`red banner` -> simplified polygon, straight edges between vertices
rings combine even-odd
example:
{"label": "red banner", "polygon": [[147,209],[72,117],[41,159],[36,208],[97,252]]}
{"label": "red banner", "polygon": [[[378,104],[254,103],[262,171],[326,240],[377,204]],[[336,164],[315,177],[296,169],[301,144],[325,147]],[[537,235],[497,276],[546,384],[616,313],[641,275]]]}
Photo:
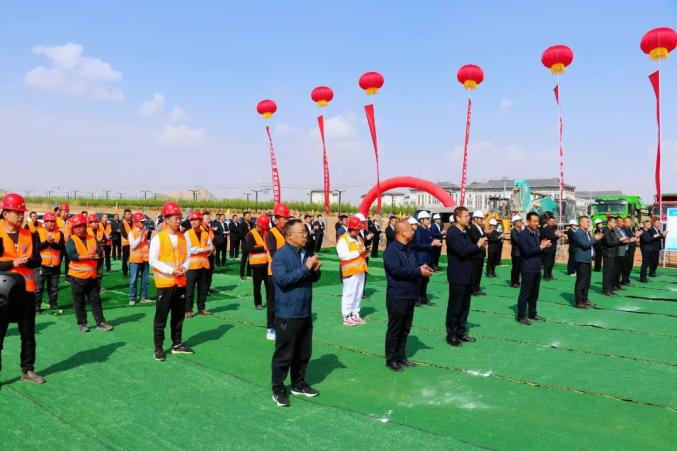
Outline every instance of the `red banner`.
{"label": "red banner", "polygon": [[270,132],[269,126],[266,126],[266,132],[269,140],[270,146],[270,153],[272,176],[272,183],[274,205],[278,205],[281,201],[281,191],[279,173],[276,159],[273,145],[272,138]]}
{"label": "red banner", "polygon": [[327,216],[330,212],[330,179],[328,162],[325,139],[324,126],[324,120],[323,115],[319,115],[317,119],[321,137],[323,150],[323,159],[324,201],[324,211]]}
{"label": "red banner", "polygon": [[378,192],[377,203],[377,210],[380,215],[381,211],[381,202],[382,204],[380,185],[380,172],[377,139],[375,122],[374,109],[373,103],[365,106],[365,111],[371,135],[375,154],[376,164],[376,171]]}
{"label": "red banner", "polygon": [[564,177],[564,158],[563,135],[563,122],[559,96],[559,85],[557,84],[554,89],[554,93],[558,110],[559,122],[559,196],[559,221],[563,222],[563,211],[564,189],[565,180]]}
{"label": "red banner", "polygon": [[466,126],[465,130],[464,151],[463,161],[461,182],[460,191],[460,206],[465,206],[465,198],[467,182],[468,153],[468,148],[470,132],[471,120],[471,100],[468,96],[467,109]]}
{"label": "red banner", "polygon": [[659,205],[659,215],[662,220],[663,218],[661,182],[661,125],[660,102],[660,71],[658,70],[649,76],[649,79],[652,85],[656,98],[657,137],[657,149],[655,169],[655,180],[657,201]]}

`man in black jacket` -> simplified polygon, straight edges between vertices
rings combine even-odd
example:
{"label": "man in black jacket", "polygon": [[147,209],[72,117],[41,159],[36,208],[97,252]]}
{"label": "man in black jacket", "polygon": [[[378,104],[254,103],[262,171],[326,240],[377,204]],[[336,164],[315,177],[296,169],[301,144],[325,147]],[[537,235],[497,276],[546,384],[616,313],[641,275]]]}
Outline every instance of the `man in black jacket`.
{"label": "man in black jacket", "polygon": [[312,215],[305,214],[304,219],[304,226],[307,236],[307,241],[305,247],[306,253],[311,256],[315,254],[315,230],[313,224],[313,219]]}
{"label": "man in black jacket", "polygon": [[654,238],[652,244],[652,257],[649,277],[656,277],[656,273],[659,262],[660,255],[660,251],[663,249],[664,245],[665,236],[667,235],[667,230],[664,232],[661,231],[661,222],[659,218],[653,218],[652,222],[653,226],[651,231]]}
{"label": "man in black jacket", "polygon": [[510,232],[512,268],[511,271],[511,284],[513,288],[520,288],[521,259],[518,241],[519,233],[524,229],[524,223],[520,215],[514,215],[512,218],[512,222],[513,226]]}
{"label": "man in black jacket", "polygon": [[496,266],[500,264],[501,254],[501,246],[503,239],[503,234],[498,232],[497,227],[498,222],[493,218],[489,220],[489,227],[487,231],[488,244],[487,251],[487,256],[486,275],[488,278],[497,277],[495,270]]}
{"label": "man in black jacket", "polygon": [[321,250],[326,227],[321,214],[317,214],[315,221],[313,223],[313,228],[315,232],[315,253],[319,253]]}
{"label": "man in black jacket", "polygon": [[251,229],[251,216],[250,212],[246,211],[243,214],[243,219],[238,224],[238,236],[240,237],[242,254],[240,264],[240,276],[241,280],[246,280],[246,276],[251,276],[251,269],[249,268],[248,255],[249,251],[247,247],[246,242],[244,238],[248,235]]}
{"label": "man in black jacket", "polygon": [[621,285],[631,285],[630,277],[634,264],[634,258],[639,239],[640,233],[636,231],[633,226],[631,217],[626,217],[624,220],[624,227],[627,232],[633,239],[629,244],[625,257],[621,280]]}
{"label": "man in black jacket", "polygon": [[574,235],[578,227],[578,224],[574,218],[569,221],[569,226],[566,230],[567,241],[569,247],[568,252],[567,271],[567,275],[572,276],[576,275],[576,267],[577,265],[572,246]]}
{"label": "man in black jacket", "polygon": [[614,276],[616,273],[616,261],[618,254],[618,248],[621,243],[616,230],[616,217],[608,217],[607,226],[603,233],[602,243],[603,265],[603,277],[602,290],[605,295],[610,296],[615,296],[614,289]]}
{"label": "man in black jacket", "polygon": [[378,257],[378,250],[380,239],[381,229],[380,222],[380,218],[374,214],[368,222],[368,232],[373,235],[372,242],[371,252],[370,257]]}
{"label": "man in black jacket", "polygon": [[650,268],[652,263],[652,252],[654,235],[650,220],[645,220],[643,223],[643,228],[640,235],[640,249],[642,256],[642,262],[640,272],[640,282],[644,283],[648,283],[647,272]]}
{"label": "man in black jacket", "polygon": [[551,246],[544,249],[541,254],[543,266],[543,281],[550,281],[554,280],[552,273],[554,267],[558,240],[563,234],[562,232],[557,229],[556,219],[552,216],[547,219],[546,223],[541,230],[541,240],[547,240],[551,242]]}
{"label": "man in black jacket", "polygon": [[[473,255],[473,272],[472,295],[486,295],[486,293],[481,290],[481,281],[485,257],[485,252]],[[484,232],[483,225],[484,213],[480,210],[476,210],[472,216],[472,224],[468,226],[468,233],[474,244],[478,244],[481,238],[486,238],[486,234]]]}
{"label": "man in black jacket", "polygon": [[544,250],[552,246],[552,241],[548,240],[541,240],[538,228],[540,219],[538,214],[534,212],[527,213],[527,226],[520,233],[518,239],[518,244],[520,248],[521,262],[521,282],[520,291],[517,304],[517,321],[522,325],[531,325],[533,321],[545,321],[545,319],[537,314],[537,305],[540,289],[541,272],[543,265],[541,255]]}
{"label": "man in black jacket", "polygon": [[385,230],[386,240],[386,247],[392,242],[395,240],[395,226],[398,221],[398,220],[397,216],[391,215],[389,218],[389,223]]}
{"label": "man in black jacket", "polygon": [[[602,267],[602,243],[599,239],[595,244],[593,248],[594,252],[594,272],[600,272]],[[594,228],[593,235],[603,234],[604,230],[601,218],[594,221]]]}
{"label": "man in black jacket", "polygon": [[224,216],[220,213],[216,215],[216,219],[211,222],[211,228],[213,232],[214,236],[213,244],[215,248],[215,263],[217,266],[221,266],[225,265],[226,261],[227,248],[225,231],[225,227],[222,221],[222,216]]}
{"label": "man in black jacket", "polygon": [[240,245],[241,237],[239,233],[239,221],[237,215],[233,215],[230,222],[228,226],[230,234],[230,259],[238,258],[239,254]]}

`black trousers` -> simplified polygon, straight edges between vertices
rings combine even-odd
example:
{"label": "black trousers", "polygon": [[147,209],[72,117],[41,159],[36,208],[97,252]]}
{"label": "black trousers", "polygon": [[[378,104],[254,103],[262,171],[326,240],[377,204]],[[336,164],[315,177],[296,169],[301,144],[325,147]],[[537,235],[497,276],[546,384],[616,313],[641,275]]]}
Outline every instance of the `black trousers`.
{"label": "black trousers", "polygon": [[[242,257],[240,263],[240,277],[245,277],[245,275],[250,276],[251,274],[251,268],[248,261],[249,251],[243,249],[242,252]],[[246,273],[245,273],[245,269],[246,269]]]}
{"label": "black trousers", "polygon": [[574,252],[570,252],[568,256],[567,267],[567,273],[568,275],[575,274],[576,272],[577,264],[575,258]]}
{"label": "black trousers", "polygon": [[385,354],[386,362],[391,362],[398,361],[406,357],[406,349],[407,339],[410,332],[413,321],[415,299],[395,299],[387,298],[386,305],[388,316],[388,322],[385,340]]}
{"label": "black trousers", "polygon": [[37,271],[35,272],[36,276],[35,306],[38,310],[42,303],[43,294],[46,284],[47,288],[49,304],[51,308],[57,308],[58,292],[58,284],[60,276],[60,267],[42,267]]}
{"label": "black trousers", "polygon": [[625,255],[616,257],[616,263],[615,261],[613,280],[613,285],[614,289],[618,290],[621,286],[622,278],[623,273],[625,264]]}
{"label": "black trousers", "polygon": [[266,306],[267,314],[267,328],[269,329],[274,328],[275,310],[275,286],[271,275],[267,275],[268,282],[267,286],[271,289],[266,291],[266,298],[267,302]]}
{"label": "black trousers", "polygon": [[603,259],[601,247],[595,247],[594,250],[594,271],[599,272],[601,271],[602,265],[602,259]]}
{"label": "black trousers", "polygon": [[162,348],[165,336],[165,329],[168,317],[171,311],[170,330],[172,345],[179,345],[182,341],[182,330],[185,314],[185,303],[186,291],[185,287],[169,287],[167,288],[158,288],[157,293],[156,310],[154,320],[154,344],[156,348]]}
{"label": "black trousers", "polygon": [[547,253],[541,253],[541,258],[543,265],[543,277],[546,281],[553,278],[552,273],[555,262],[555,252],[549,252]]}
{"label": "black trousers", "polygon": [[186,271],[186,284],[185,307],[185,312],[193,312],[195,292],[197,287],[197,305],[198,311],[206,309],[206,299],[209,286],[209,270],[204,268],[192,270]]}
{"label": "black trousers", "polygon": [[442,246],[437,246],[432,248],[432,255],[430,265],[433,269],[437,270],[439,265],[439,262],[442,250]]}
{"label": "black trousers", "polygon": [[630,247],[626,253],[621,283],[626,284],[630,283],[630,277],[634,264],[634,260],[636,249],[636,247]]}
{"label": "black trousers", "polygon": [[221,266],[225,265],[227,257],[227,241],[223,240],[215,243],[215,251],[216,249],[215,257],[215,261],[216,265]]}
{"label": "black trousers", "polygon": [[650,252],[641,251],[642,255],[642,260],[640,272],[640,280],[645,281],[647,280],[647,271],[650,270],[651,265],[652,253]]}
{"label": "black trousers", "polygon": [[121,240],[120,236],[116,238],[112,238],[112,259],[117,260],[121,259],[122,253]]}
{"label": "black trousers", "polygon": [[537,316],[537,303],[539,295],[541,278],[541,273],[528,273],[522,272],[521,277],[521,284],[517,307],[517,315],[518,319],[522,319],[528,316],[531,320]]}
{"label": "black trousers", "polygon": [[488,253],[487,263],[486,268],[486,274],[489,275],[494,275],[495,273],[495,269],[498,264],[500,261],[500,255],[498,251],[493,252],[493,251]]}
{"label": "black trousers", "polygon": [[109,272],[111,271],[111,245],[105,245],[103,246],[104,254],[105,269]]}
{"label": "black trousers", "polygon": [[578,262],[576,265],[576,279],[574,291],[576,305],[577,304],[588,301],[588,293],[591,282],[592,263]]}
{"label": "black trousers", "polygon": [[262,306],[262,301],[261,288],[262,282],[265,286],[267,300],[271,289],[270,283],[267,273],[268,269],[268,264],[264,264],[262,265],[255,265],[251,266],[251,269],[253,277],[253,284],[254,306]]}
{"label": "black trousers", "polygon": [[71,277],[71,290],[73,302],[73,306],[76,319],[78,325],[87,325],[86,301],[90,302],[93,316],[97,325],[105,321],[103,314],[102,304],[101,299],[99,294],[100,290],[100,283],[98,278],[90,279],[82,279]]}
{"label": "black trousers", "polygon": [[238,258],[240,247],[240,240],[239,236],[235,236],[231,235],[230,242],[230,258]]}
{"label": "black trousers", "polygon": [[521,266],[521,256],[512,256],[511,259],[512,259],[511,280],[511,284],[519,284],[520,282]]}
{"label": "black trousers", "polygon": [[472,260],[473,270],[473,278],[472,291],[475,292],[482,290],[480,288],[484,262],[484,257],[480,258],[476,258]]}
{"label": "black trousers", "polygon": [[211,288],[213,279],[213,275],[215,270],[215,255],[213,254],[208,257],[209,264],[210,266],[207,272],[207,290],[208,292]]}
{"label": "black trousers", "polygon": [[614,281],[616,261],[616,257],[609,257],[603,256],[603,267],[602,290],[605,294],[614,290]]}
{"label": "black trousers", "polygon": [[657,267],[658,269],[660,251],[653,251],[652,253],[652,257],[650,261],[650,275],[654,276],[656,275]]}
{"label": "black trousers", "polygon": [[379,246],[380,238],[378,234],[375,234],[372,244],[370,255],[372,257],[378,257]]}
{"label": "black trousers", "polygon": [[465,284],[449,284],[449,295],[446,316],[446,324],[447,338],[450,339],[456,337],[460,338],[467,335],[467,320],[469,313],[471,300],[472,286]]}
{"label": "black trousers", "polygon": [[128,269],[128,264],[130,253],[130,247],[131,246],[127,245],[126,246],[122,246],[122,272],[125,277],[129,276],[128,275],[129,267]]}
{"label": "black trousers", "polygon": [[324,234],[322,233],[316,233],[315,244],[315,251],[316,253],[320,252],[321,248],[322,248],[322,244],[324,236]]}
{"label": "black trousers", "polygon": [[6,334],[10,322],[16,322],[21,340],[20,365],[22,372],[34,371],[34,367],[36,355],[35,324],[35,317],[36,313],[34,303],[34,293],[28,292],[24,292],[25,298],[13,303],[9,311],[0,313],[0,371],[2,368],[1,355]]}
{"label": "black trousers", "polygon": [[[419,302],[425,303],[429,303],[427,292],[428,282],[429,284],[429,278],[425,277],[421,277],[418,282],[419,296]],[[365,285],[366,283],[366,274],[365,276]]]}
{"label": "black trousers", "polygon": [[299,387],[306,384],[305,378],[306,368],[312,354],[312,333],[313,327],[311,317],[291,319],[276,318],[274,324],[276,335],[275,349],[272,359],[271,367],[272,371],[272,389],[274,394],[285,390],[284,383],[288,373],[291,369],[291,377],[292,387]]}

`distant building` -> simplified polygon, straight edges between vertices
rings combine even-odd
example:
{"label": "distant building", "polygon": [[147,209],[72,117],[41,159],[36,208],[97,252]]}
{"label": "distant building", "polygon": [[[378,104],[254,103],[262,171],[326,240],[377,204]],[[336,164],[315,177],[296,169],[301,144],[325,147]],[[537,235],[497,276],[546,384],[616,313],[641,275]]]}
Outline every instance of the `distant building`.
{"label": "distant building", "polygon": [[[324,204],[324,189],[315,189],[310,191],[310,204]],[[334,191],[330,191],[330,204],[339,204],[339,195]]]}
{"label": "distant building", "polygon": [[[412,189],[410,192],[409,197],[406,201],[405,205],[413,207],[424,208],[438,208],[442,206],[441,202],[435,197],[425,191]],[[460,198],[460,188],[458,185],[448,182],[438,182],[437,185],[441,187],[444,191],[448,192],[456,203],[458,203]]]}
{"label": "distant building", "polygon": [[[410,195],[403,192],[397,192],[389,191],[381,194],[382,203],[382,207],[386,209],[390,209],[394,207],[401,207],[409,205]],[[365,198],[365,195],[362,195],[361,198]],[[376,204],[376,201],[373,203]]]}

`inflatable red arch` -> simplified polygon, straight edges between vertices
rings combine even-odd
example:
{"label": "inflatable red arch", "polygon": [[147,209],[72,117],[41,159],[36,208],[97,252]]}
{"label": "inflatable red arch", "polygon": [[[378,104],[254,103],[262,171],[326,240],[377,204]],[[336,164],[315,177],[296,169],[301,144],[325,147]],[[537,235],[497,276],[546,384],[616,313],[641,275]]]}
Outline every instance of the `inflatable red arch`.
{"label": "inflatable red arch", "polygon": [[[393,189],[400,188],[407,188],[421,190],[430,194],[439,200],[444,207],[454,208],[457,205],[449,193],[436,184],[429,181],[414,177],[404,176],[399,177],[394,177],[380,182],[380,190],[381,194]],[[367,192],[360,205],[358,211],[367,217],[370,208],[378,196],[379,192],[379,185],[373,187]]]}

